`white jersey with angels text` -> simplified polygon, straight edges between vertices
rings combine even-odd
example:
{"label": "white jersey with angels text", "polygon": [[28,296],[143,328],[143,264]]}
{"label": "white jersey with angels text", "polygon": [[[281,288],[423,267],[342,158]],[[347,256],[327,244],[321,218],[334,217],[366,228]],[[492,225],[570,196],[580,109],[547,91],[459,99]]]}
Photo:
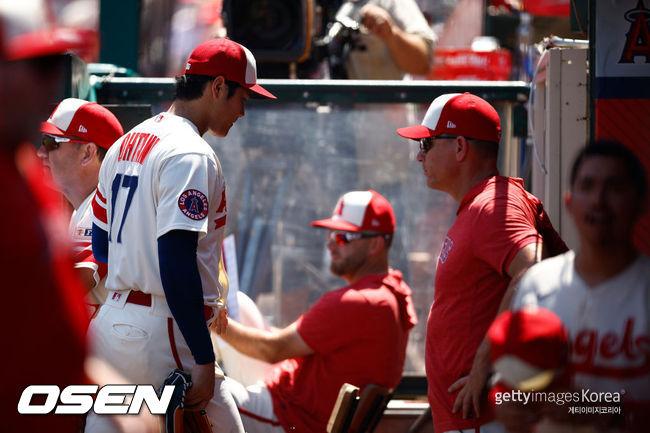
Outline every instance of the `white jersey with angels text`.
{"label": "white jersey with angels text", "polygon": [[624,392],[627,400],[639,402],[650,402],[650,258],[642,254],[620,274],[594,287],[588,286],[575,270],[575,256],[573,250],[564,254],[545,260],[530,268],[521,281],[514,302],[514,310],[530,305],[546,308],[557,314],[567,328],[571,342],[570,357],[573,386],[577,389],[587,389],[597,392]]}
{"label": "white jersey with angels text", "polygon": [[198,232],[197,260],[203,289],[204,303],[213,305],[227,296],[218,279],[222,243],[226,219],[225,183],[220,164],[212,148],[201,138],[195,125],[187,119],[165,112],[145,121],[127,133],[110,148],[100,170],[98,190],[93,201],[94,222],[109,234],[109,265],[106,289],[115,291],[131,289],[164,297],[160,275],[158,255],[158,238],[172,230],[186,230]]}

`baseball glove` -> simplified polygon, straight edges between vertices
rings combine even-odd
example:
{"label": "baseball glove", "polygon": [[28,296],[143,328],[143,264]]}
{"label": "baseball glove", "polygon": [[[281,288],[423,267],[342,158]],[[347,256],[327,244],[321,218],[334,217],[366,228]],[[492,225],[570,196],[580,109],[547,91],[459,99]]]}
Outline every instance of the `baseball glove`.
{"label": "baseball glove", "polygon": [[196,412],[184,410],[184,403],[186,392],[192,385],[190,373],[175,368],[167,377],[161,386],[158,390],[159,395],[161,395],[165,385],[172,385],[175,387],[165,417],[165,428],[167,433],[213,433],[212,427],[205,411]]}

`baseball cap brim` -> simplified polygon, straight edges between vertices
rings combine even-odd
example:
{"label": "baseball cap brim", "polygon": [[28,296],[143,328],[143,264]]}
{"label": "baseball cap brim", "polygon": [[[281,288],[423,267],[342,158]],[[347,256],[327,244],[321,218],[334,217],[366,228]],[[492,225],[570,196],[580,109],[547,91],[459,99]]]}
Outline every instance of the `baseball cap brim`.
{"label": "baseball cap brim", "polygon": [[251,85],[246,85],[244,86],[256,94],[264,98],[273,99],[277,99],[277,97],[268,91],[258,84],[255,84]]}
{"label": "baseball cap brim", "polygon": [[434,131],[423,125],[416,125],[414,126],[404,127],[396,130],[397,134],[405,138],[417,140],[418,139],[426,138],[435,136]]}
{"label": "baseball cap brim", "polygon": [[539,369],[513,356],[504,356],[495,361],[494,366],[495,372],[500,373],[500,379],[508,385],[512,387],[523,391],[542,390],[548,387],[552,382],[556,374],[555,370],[549,369]]}
{"label": "baseball cap brim", "polygon": [[333,230],[341,230],[345,231],[356,232],[360,231],[359,227],[344,220],[340,218],[330,218],[326,219],[318,220],[312,222],[310,226],[315,227],[325,228]]}
{"label": "baseball cap brim", "polygon": [[65,132],[51,123],[46,121],[41,123],[41,132],[43,133],[60,136],[65,136]]}

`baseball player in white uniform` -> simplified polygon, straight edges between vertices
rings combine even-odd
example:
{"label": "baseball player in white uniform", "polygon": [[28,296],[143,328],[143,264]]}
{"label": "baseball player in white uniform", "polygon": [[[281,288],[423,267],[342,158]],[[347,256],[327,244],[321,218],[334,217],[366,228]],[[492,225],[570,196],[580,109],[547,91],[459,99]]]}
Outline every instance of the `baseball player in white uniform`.
{"label": "baseball player in white uniform", "polygon": [[91,246],[92,216],[91,202],[97,186],[98,176],[102,161],[107,151],[114,142],[123,135],[123,129],[117,118],[106,108],[96,103],[74,98],[69,98],[60,102],[47,120],[41,124],[42,144],[38,150],[38,156],[49,169],[56,184],[74,209],[69,225],[69,233],[74,251],[75,265],[87,289],[86,302],[90,309],[90,315],[94,315],[106,297],[104,283],[107,270],[106,264],[98,261],[93,255]]}
{"label": "baseball player in white uniform", "polygon": [[[615,142],[596,142],[586,147],[579,155],[572,170],[570,191],[566,197],[566,204],[580,235],[580,248],[543,261],[531,268],[522,278],[513,305],[514,311],[527,306],[538,306],[554,311],[567,328],[570,341],[569,366],[571,385],[574,391],[621,393],[622,418],[609,420],[603,415],[590,415],[586,422],[608,426],[609,431],[646,431],[650,417],[650,258],[636,250],[632,242],[635,222],[646,209],[647,182],[642,165],[630,151]],[[513,416],[501,420],[516,430],[512,423],[520,424],[531,417]],[[575,416],[567,421],[584,423],[585,419]],[[583,406],[599,402],[579,400],[578,405]],[[552,431],[561,431],[557,424]],[[566,413],[566,408],[559,407],[560,411]],[[604,407],[607,402],[599,401]]]}
{"label": "baseball player in white uniform", "polygon": [[[130,381],[158,386],[172,369],[179,368],[191,372],[193,384],[185,397],[186,410],[206,410],[215,431],[242,432],[243,428],[232,396],[223,388],[223,376],[215,361],[208,326],[215,319],[217,332],[222,332],[227,324],[224,302],[227,294],[219,282],[219,262],[227,212],[225,182],[219,161],[213,150],[201,137],[206,132],[223,138],[238,118],[244,116],[244,104],[249,97],[276,98],[256,83],[255,59],[245,47],[227,39],[214,39],[199,45],[190,55],[184,75],[176,78],[176,97],[170,109],[138,125],[117,141],[107,154],[100,173],[98,189],[93,202],[93,253],[108,261],[108,298],[91,325],[94,352],[113,365]],[[108,431],[108,420],[92,413],[88,417],[86,432]]]}

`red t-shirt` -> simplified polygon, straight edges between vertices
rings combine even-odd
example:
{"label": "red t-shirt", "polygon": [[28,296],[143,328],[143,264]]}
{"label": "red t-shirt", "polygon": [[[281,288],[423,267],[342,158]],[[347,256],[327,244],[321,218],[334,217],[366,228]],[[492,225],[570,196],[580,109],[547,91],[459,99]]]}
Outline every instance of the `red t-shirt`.
{"label": "red t-shirt", "polygon": [[458,208],[456,221],[448,232],[439,255],[435,279],[435,295],[428,319],[425,354],[429,398],[436,432],[472,428],[493,420],[493,414],[488,411],[487,399],[482,403],[481,419],[463,419],[461,413],[451,414],[457,394],[446,391],[453,382],[469,373],[477,349],[495,316],[510,279],[506,272],[511,261],[520,249],[541,239],[536,227],[541,207],[540,201],[525,191],[522,180],[498,176],[479,182],[465,195]]}
{"label": "red t-shirt", "polygon": [[286,360],[275,369],[267,380],[266,385],[272,395],[275,414],[286,431],[309,432],[324,432],[341,385],[347,382],[362,388],[369,383],[379,384],[394,389],[401,380],[409,331],[417,322],[410,289],[402,280],[402,272],[392,271],[388,274],[377,274],[364,277],[352,285],[327,293],[297,321],[299,334],[315,353],[305,357]]}
{"label": "red t-shirt", "polygon": [[[0,402],[7,416],[2,419],[2,431],[25,431],[69,432],[79,430],[82,417],[67,415],[20,415],[17,411],[18,401],[24,389],[30,385],[58,385],[61,389],[67,385],[86,383],[83,366],[85,353],[85,332],[88,320],[82,297],[82,289],[73,268],[70,251],[65,242],[67,235],[64,215],[58,215],[60,200],[42,182],[41,164],[31,148],[24,147],[17,153],[21,172],[17,168],[14,155],[0,151],[0,180],[5,196],[0,214],[0,247],[3,253],[0,270],[2,276],[3,300],[0,315],[0,326],[4,331],[4,352],[0,366],[5,375],[0,393]],[[43,404],[44,399],[34,397],[34,404]]]}

